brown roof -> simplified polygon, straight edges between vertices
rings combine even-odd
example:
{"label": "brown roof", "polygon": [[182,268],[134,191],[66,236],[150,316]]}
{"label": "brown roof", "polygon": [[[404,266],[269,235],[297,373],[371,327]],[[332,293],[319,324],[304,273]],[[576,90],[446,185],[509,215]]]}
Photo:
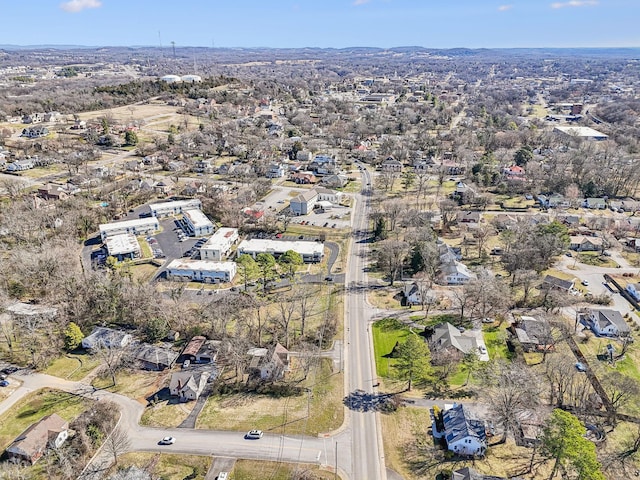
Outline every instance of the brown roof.
{"label": "brown roof", "polygon": [[206,338],[202,336],[194,336],[190,341],[185,348],[182,355],[190,355],[195,356],[206,340]]}
{"label": "brown roof", "polygon": [[32,462],[38,459],[45,451],[51,434],[56,434],[68,429],[68,422],[63,419],[55,413],[44,417],[38,422],[33,424],[17,437],[11,445],[7,448],[7,452],[21,457],[30,459]]}

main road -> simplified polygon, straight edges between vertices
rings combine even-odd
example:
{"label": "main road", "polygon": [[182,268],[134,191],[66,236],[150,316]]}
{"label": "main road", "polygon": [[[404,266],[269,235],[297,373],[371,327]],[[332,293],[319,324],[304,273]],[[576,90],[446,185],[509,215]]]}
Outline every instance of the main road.
{"label": "main road", "polygon": [[[347,263],[345,284],[346,288],[345,308],[346,326],[346,382],[347,394],[360,390],[372,395],[376,395],[377,381],[371,336],[369,330],[369,323],[372,312],[366,300],[367,284],[368,280],[366,272],[368,252],[370,195],[371,176],[367,169],[362,169],[362,193],[356,196],[352,219],[352,227],[353,233]],[[352,466],[351,479],[386,480],[386,471],[382,443],[379,414],[374,411],[354,411],[350,411],[351,450]]]}

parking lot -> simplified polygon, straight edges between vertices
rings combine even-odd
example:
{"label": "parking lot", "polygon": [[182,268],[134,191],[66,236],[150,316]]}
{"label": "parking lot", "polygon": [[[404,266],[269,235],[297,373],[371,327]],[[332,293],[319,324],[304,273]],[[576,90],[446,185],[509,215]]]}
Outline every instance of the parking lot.
{"label": "parking lot", "polygon": [[295,223],[305,225],[328,228],[349,228],[351,223],[351,208],[340,206],[335,206],[323,212],[320,210],[315,210],[308,214],[294,218],[291,223]]}

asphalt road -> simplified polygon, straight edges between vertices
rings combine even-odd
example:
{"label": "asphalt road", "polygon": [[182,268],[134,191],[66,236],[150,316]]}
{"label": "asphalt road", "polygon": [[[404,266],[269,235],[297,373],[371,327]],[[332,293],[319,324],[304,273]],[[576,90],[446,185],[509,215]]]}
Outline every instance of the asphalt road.
{"label": "asphalt road", "polygon": [[[351,394],[359,390],[375,395],[377,382],[371,337],[369,331],[369,322],[373,313],[366,301],[366,288],[346,288],[345,315],[347,321],[346,372],[348,393]],[[354,479],[386,480],[386,473],[382,442],[379,414],[374,411],[364,411],[354,410],[350,412],[351,447],[353,466],[350,477]],[[353,233],[346,271],[346,286],[367,285],[366,262],[368,246],[366,242],[368,227],[368,214],[369,210],[368,187],[371,183],[370,173],[366,169],[363,173],[363,193],[357,196],[353,214]]]}

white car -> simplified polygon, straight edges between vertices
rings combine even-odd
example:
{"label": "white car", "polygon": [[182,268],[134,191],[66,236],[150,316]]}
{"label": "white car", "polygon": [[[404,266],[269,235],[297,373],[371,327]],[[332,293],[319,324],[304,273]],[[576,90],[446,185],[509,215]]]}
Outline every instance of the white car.
{"label": "white car", "polygon": [[258,439],[262,438],[263,434],[264,433],[260,430],[250,430],[245,436],[245,438],[250,439]]}
{"label": "white car", "polygon": [[175,443],[176,439],[174,437],[168,436],[170,437],[165,437],[158,443],[161,445],[171,445]]}
{"label": "white car", "polygon": [[581,283],[584,286],[588,286],[589,284],[590,283],[586,280],[582,280]]}

